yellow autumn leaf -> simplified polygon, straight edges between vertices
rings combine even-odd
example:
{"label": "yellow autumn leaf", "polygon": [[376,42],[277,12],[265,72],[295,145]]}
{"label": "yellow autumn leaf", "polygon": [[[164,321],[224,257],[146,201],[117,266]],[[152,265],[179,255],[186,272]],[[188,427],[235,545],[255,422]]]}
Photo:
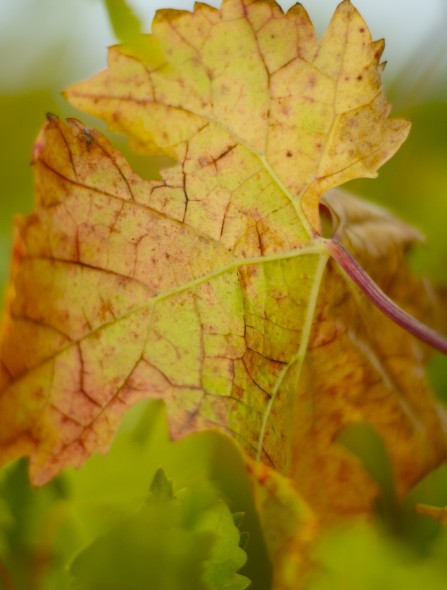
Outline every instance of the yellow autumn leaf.
{"label": "yellow autumn leaf", "polygon": [[386,119],[389,111],[380,83],[382,43],[372,43],[366,25],[349,1],[341,3],[321,43],[300,4],[284,14],[273,1],[225,0],[220,11],[198,3],[194,12],[159,11],[153,26],[156,66],[116,47],[111,49],[109,70],[67,91],[70,102],[107,120],[112,128],[128,135],[138,149],[168,153],[180,162],[162,173],[161,181],[141,180],[103,136],[72,119],[67,126],[52,116],[35,143],[37,211],[18,223],[12,282],[4,327],[0,369],[1,462],[29,454],[31,478],[40,485],[67,465],[81,465],[94,450],[106,450],[124,411],[142,397],[166,400],[173,437],[195,430],[216,427],[230,433],[247,453],[287,477],[323,523],[370,512],[377,489],[358,459],[335,442],[342,429],[356,421],[370,421],[386,442],[400,495],[446,456],[445,428],[423,372],[424,347],[372,307],[329,258],[328,241],[320,237],[319,205],[321,200],[339,222],[338,235],[385,290],[406,308],[425,318],[429,306],[422,282],[410,277],[402,257],[417,234],[385,212],[342,194],[323,192],[357,176],[374,176],[378,167],[393,154],[408,133],[408,122]]}
{"label": "yellow autumn leaf", "polygon": [[216,181],[215,167],[220,168],[219,158],[230,151],[235,173],[257,175],[252,182],[260,195],[266,184],[290,201],[302,226],[302,234],[308,238],[312,229],[318,228],[318,199],[324,191],[356,177],[374,177],[379,166],[395,153],[408,134],[409,122],[387,119],[390,109],[382,91],[380,58],[384,47],[383,41],[373,42],[364,20],[348,0],[340,4],[321,42],[317,40],[313,26],[303,7],[298,3],[285,14],[274,1],[224,0],[220,10],[197,2],[193,13],[174,10],[158,10],[153,23],[152,35],[165,58],[165,64],[151,66],[116,47],[110,49],[108,70],[69,89],[66,94],[69,101],[82,110],[106,120],[112,129],[130,137],[134,147],[146,152],[164,152],[184,163],[183,170],[186,193],[194,192],[185,212],[189,223],[205,223],[213,238],[221,230],[223,214],[216,205],[217,198],[209,206],[207,196],[212,191],[222,203],[231,203],[231,187]]}

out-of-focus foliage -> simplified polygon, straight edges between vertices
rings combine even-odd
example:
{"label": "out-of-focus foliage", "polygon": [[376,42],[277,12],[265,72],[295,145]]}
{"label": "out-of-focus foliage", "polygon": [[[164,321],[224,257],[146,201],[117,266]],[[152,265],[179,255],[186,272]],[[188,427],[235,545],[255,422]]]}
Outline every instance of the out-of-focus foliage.
{"label": "out-of-focus foliage", "polygon": [[323,541],[318,549],[317,553],[321,568],[320,574],[316,574],[309,590],[401,590],[418,590],[422,588],[433,590],[444,590],[447,573],[447,531],[440,536],[433,545],[431,555],[425,558],[420,558],[407,547],[388,535],[382,529],[364,523],[331,532]]}
{"label": "out-of-focus foliage", "polygon": [[76,557],[70,568],[70,572],[75,579],[74,588],[93,590],[103,587],[119,589],[123,588],[139,590],[144,587],[155,587],[159,590],[244,590],[250,583],[248,579],[236,573],[246,560],[245,552],[239,547],[240,535],[229,509],[216,490],[206,481],[192,488],[186,488],[176,491],[163,470],[159,469],[154,476],[148,497],[137,512],[117,525],[105,534],[97,538]]}
{"label": "out-of-focus foliage", "polygon": [[[195,588],[193,583],[199,571],[206,590],[224,590],[214,580],[226,580],[229,589],[240,590],[245,587],[244,578],[235,572],[245,563],[244,550],[238,548],[238,533],[232,524],[231,513],[244,513],[239,528],[250,537],[246,548],[248,560],[242,571],[261,590],[269,590],[270,568],[250,491],[248,479],[238,451],[224,436],[211,432],[191,436],[177,443],[170,443],[162,403],[151,402],[136,407],[128,413],[110,452],[105,456],[93,456],[82,470],[67,470],[50,484],[36,490],[29,485],[25,462],[17,462],[3,470],[0,482],[0,554],[4,567],[20,589],[59,590],[68,588],[72,574],[77,579],[79,588],[96,587],[104,564],[99,557],[119,536],[123,537],[123,551],[131,544],[135,551],[148,551],[157,547],[159,563],[183,555],[177,572],[173,571],[171,580],[177,581],[189,558],[196,564],[190,572],[192,585],[178,588]],[[161,464],[173,477],[180,505],[176,502],[173,510],[165,503],[155,507],[153,498],[148,501],[148,492]],[[161,569],[154,562],[152,570],[146,569],[151,559],[149,554],[142,565],[140,582],[158,584]],[[122,564],[116,564],[116,579],[133,557],[124,553]],[[85,551],[76,558],[69,574],[67,566],[74,554],[83,547]],[[202,565],[204,555],[194,551],[194,544],[203,545],[207,559]],[[164,479],[157,476],[158,489]],[[89,575],[89,567],[94,561],[96,565]],[[147,526],[141,527],[141,518]]]}

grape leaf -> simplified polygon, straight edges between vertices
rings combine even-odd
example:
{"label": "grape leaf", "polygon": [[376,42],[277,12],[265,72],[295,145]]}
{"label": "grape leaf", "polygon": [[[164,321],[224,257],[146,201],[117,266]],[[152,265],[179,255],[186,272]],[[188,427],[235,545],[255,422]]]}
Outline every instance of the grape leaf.
{"label": "grape leaf", "polygon": [[[1,553],[2,564],[18,587],[31,587],[33,582],[39,582],[39,588],[69,588],[69,575],[66,567],[76,555],[96,538],[134,517],[137,507],[144,504],[150,484],[160,464],[165,465],[168,473],[174,475],[177,489],[187,488],[196,519],[195,530],[210,531],[209,521],[220,516],[223,521],[218,528],[223,534],[213,534],[210,560],[203,562],[209,553],[208,544],[202,554],[198,549],[196,557],[202,564],[202,576],[211,588],[220,588],[224,585],[246,586],[247,580],[235,573],[245,556],[238,548],[239,534],[232,524],[232,516],[224,504],[242,511],[244,515],[242,530],[249,532],[249,542],[245,549],[249,561],[244,568],[244,574],[252,579],[256,588],[270,589],[268,561],[249,488],[249,481],[240,452],[232,439],[216,431],[200,432],[174,443],[169,438],[163,403],[145,402],[136,406],[126,414],[107,456],[92,456],[81,470],[68,469],[45,486],[34,488],[29,484],[25,460],[16,462],[0,472],[0,496],[5,500],[4,509],[0,502],[0,514],[7,517],[0,525],[0,542],[4,540],[5,546]],[[143,537],[149,545],[152,532],[145,530]],[[127,559],[121,565],[124,574],[129,563]],[[203,502],[210,496],[212,510],[208,511],[208,503]],[[173,513],[178,512],[177,502],[172,508]],[[210,485],[212,494],[204,495]],[[83,570],[89,580],[88,566]],[[128,578],[132,578],[132,571],[127,571]]]}
{"label": "grape leaf", "polygon": [[[270,202],[280,197],[294,209],[302,228],[300,234],[308,238],[309,225],[318,228],[318,198],[325,190],[357,177],[374,177],[378,167],[394,153],[408,134],[409,124],[402,120],[388,120],[389,106],[385,99],[380,81],[383,41],[373,42],[363,19],[347,0],[340,4],[321,43],[317,41],[314,29],[303,7],[297,3],[285,15],[274,1],[224,0],[220,11],[197,2],[194,12],[161,10],[156,13],[150,37],[164,54],[164,61],[157,51],[152,64],[129,55],[119,47],[110,48],[109,69],[94,78],[69,89],[66,95],[72,104],[109,122],[112,128],[130,137],[134,146],[148,152],[164,152],[183,163],[182,175],[186,196],[182,198],[185,220],[197,227],[201,221],[206,223],[208,234],[217,238],[223,231],[224,244],[232,245],[231,210],[240,208],[231,196],[235,185],[251,192],[255,187],[261,195],[270,186]],[[232,182],[227,178],[230,161],[239,173]],[[206,197],[210,189],[216,197],[211,205]],[[249,189],[241,181],[253,177]],[[259,222],[253,214],[249,218]]]}
{"label": "grape leaf", "polygon": [[154,477],[150,494],[144,505],[136,514],[115,526],[112,530],[97,538],[77,556],[71,566],[71,572],[74,578],[73,588],[92,589],[106,588],[111,589],[153,587],[162,590],[227,590],[242,590],[249,585],[249,580],[235,572],[245,563],[245,552],[239,548],[239,533],[233,522],[231,513],[225,503],[219,499],[215,491],[203,485],[190,490],[184,489],[174,493],[173,484],[167,479],[163,470],[159,470]]}
{"label": "grape leaf", "polygon": [[373,43],[363,19],[347,0],[339,6],[321,43],[300,4],[285,14],[271,1],[225,0],[220,11],[198,3],[194,12],[158,11],[153,28],[153,59],[113,46],[108,70],[68,91],[70,102],[107,120],[113,129],[126,133],[140,150],[166,152],[180,163],[162,173],[161,181],[142,181],[103,136],[72,119],[67,126],[51,115],[35,146],[37,206],[33,214],[19,221],[14,253],[13,280],[4,327],[0,371],[0,410],[5,426],[0,434],[0,460],[28,454],[33,483],[44,483],[66,465],[81,465],[94,450],[106,450],[123,412],[141,398],[164,398],[174,438],[198,429],[219,427],[235,437],[245,450],[288,477],[325,524],[347,514],[369,513],[378,490],[357,457],[337,444],[337,436],[349,423],[369,421],[383,438],[394,472],[398,496],[447,456],[443,418],[424,376],[424,347],[373,308],[329,258],[328,240],[320,237],[319,201],[332,212],[338,236],[388,294],[419,317],[427,317],[430,303],[423,282],[410,277],[403,254],[420,235],[385,212],[341,193],[322,192],[354,177],[374,177],[379,166],[394,153],[408,133],[408,122],[387,119],[389,109],[380,84],[382,42]]}
{"label": "grape leaf", "polygon": [[233,518],[226,504],[220,502],[214,509],[207,512],[203,515],[197,530],[205,531],[218,532],[211,550],[211,555],[204,565],[203,578],[210,590],[243,590],[250,585],[250,580],[246,577],[236,573],[244,564],[246,560],[246,554],[240,546],[240,540],[241,534],[233,522]]}

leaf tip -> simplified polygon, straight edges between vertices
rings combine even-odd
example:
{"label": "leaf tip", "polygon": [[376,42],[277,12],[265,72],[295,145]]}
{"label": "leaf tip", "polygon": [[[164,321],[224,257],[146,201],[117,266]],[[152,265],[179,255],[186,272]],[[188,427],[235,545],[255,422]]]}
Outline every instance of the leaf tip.
{"label": "leaf tip", "polygon": [[160,467],[157,470],[153,478],[152,482],[150,486],[150,493],[149,497],[152,498],[157,497],[167,499],[172,499],[175,497],[174,492],[174,488],[172,480],[169,480],[166,473],[164,469]]}

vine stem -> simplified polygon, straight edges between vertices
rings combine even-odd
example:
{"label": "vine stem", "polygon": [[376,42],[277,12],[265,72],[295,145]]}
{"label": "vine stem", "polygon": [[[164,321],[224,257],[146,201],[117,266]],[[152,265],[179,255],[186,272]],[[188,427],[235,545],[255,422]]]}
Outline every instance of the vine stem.
{"label": "vine stem", "polygon": [[370,301],[386,315],[396,323],[419,339],[423,341],[447,356],[447,338],[424,324],[403,310],[384,293],[339,241],[334,238],[328,241],[327,245],[329,252],[334,259],[350,278],[366,295]]}

